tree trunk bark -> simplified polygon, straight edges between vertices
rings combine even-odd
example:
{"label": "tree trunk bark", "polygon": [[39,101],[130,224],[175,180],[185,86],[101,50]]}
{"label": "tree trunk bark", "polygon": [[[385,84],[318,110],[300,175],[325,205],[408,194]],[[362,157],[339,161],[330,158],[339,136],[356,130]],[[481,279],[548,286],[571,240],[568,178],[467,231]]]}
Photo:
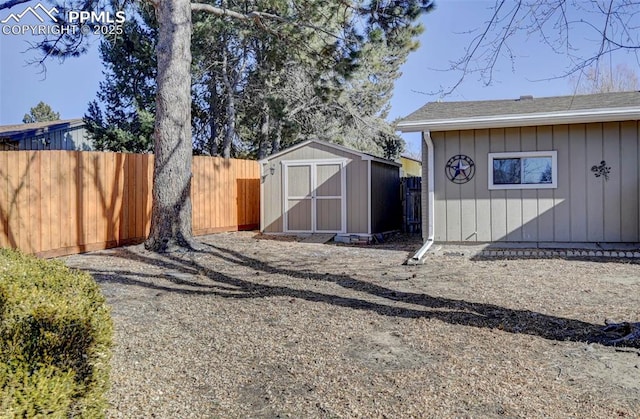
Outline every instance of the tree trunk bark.
{"label": "tree trunk bark", "polygon": [[210,131],[211,131],[209,143],[209,151],[211,156],[218,156],[218,140],[217,117],[219,112],[218,105],[218,96],[216,78],[215,72],[211,71],[208,88],[209,92],[209,105]]}
{"label": "tree trunk bark", "polygon": [[268,154],[268,150],[269,144],[268,140],[269,134],[269,108],[268,104],[264,98],[261,111],[262,111],[261,119],[260,132],[259,146],[258,151],[258,160],[265,158]]}
{"label": "tree trunk bark", "polygon": [[222,75],[223,84],[224,84],[226,92],[226,110],[227,124],[225,134],[223,139],[222,156],[227,159],[230,158],[232,141],[235,135],[235,121],[236,115],[235,106],[234,87],[230,80],[229,73],[228,54],[226,46],[223,46]]}
{"label": "tree trunk bark", "polygon": [[276,119],[275,124],[275,132],[272,140],[271,149],[271,154],[279,153],[281,145],[282,129],[282,125],[280,119]]}
{"label": "tree trunk bark", "polygon": [[191,53],[190,46],[192,29],[190,0],[159,0],[154,3],[159,28],[157,50],[157,82],[155,136],[155,160],[153,176],[152,209],[151,230],[145,245],[147,249],[160,252],[173,250],[177,247],[192,248],[192,208],[190,195],[192,155],[191,112]]}

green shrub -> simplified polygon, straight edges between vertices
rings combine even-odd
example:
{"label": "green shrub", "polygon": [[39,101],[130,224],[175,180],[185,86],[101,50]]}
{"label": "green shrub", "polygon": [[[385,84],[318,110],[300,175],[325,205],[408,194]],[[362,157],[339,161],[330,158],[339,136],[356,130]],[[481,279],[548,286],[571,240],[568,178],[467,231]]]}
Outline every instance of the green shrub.
{"label": "green shrub", "polygon": [[19,417],[103,417],[106,404],[105,394],[108,384],[109,362],[112,333],[112,324],[108,308],[98,286],[88,274],[69,269],[58,261],[46,261],[8,249],[0,249],[0,416]]}

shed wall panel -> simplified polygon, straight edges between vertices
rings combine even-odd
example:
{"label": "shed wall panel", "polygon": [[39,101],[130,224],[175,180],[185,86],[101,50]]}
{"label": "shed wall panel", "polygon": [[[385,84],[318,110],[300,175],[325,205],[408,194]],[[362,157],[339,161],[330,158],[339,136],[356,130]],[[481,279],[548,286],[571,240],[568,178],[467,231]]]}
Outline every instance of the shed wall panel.
{"label": "shed wall panel", "polygon": [[347,227],[347,233],[358,233],[365,234],[368,232],[369,220],[369,211],[368,207],[369,193],[368,180],[369,174],[366,161],[357,158],[352,160],[347,164],[346,171]]}
{"label": "shed wall panel", "polygon": [[373,161],[371,164],[372,210],[372,233],[378,233],[400,229],[401,224],[401,204],[400,189],[399,168]]}
{"label": "shed wall panel", "polygon": [[[346,184],[346,232],[364,234],[368,233],[369,219],[368,203],[369,199],[368,182],[369,172],[367,167],[368,163],[357,154],[351,153],[318,143],[311,143],[306,146],[291,150],[268,160],[267,164],[262,168],[263,172],[262,182],[264,199],[263,214],[263,227],[265,232],[274,233],[283,232],[283,220],[282,161],[311,161],[341,159],[346,159],[347,163],[345,168]],[[339,188],[333,165],[318,167],[317,177],[321,185],[318,191],[320,196],[335,193]],[[316,220],[319,227],[329,225],[334,226],[342,220],[336,219]],[[336,202],[321,204],[328,207],[337,206]],[[273,167],[274,171],[273,176],[269,171]],[[329,183],[323,182],[332,179]]]}
{"label": "shed wall panel", "polygon": [[[282,188],[283,184],[282,180],[283,174],[283,169],[279,162],[270,162],[263,167],[261,181],[263,184],[264,192],[263,197],[264,201],[263,210],[263,224],[265,232],[282,232],[284,227],[283,224],[283,208],[282,203],[283,197]],[[274,173],[270,174],[273,167]]]}

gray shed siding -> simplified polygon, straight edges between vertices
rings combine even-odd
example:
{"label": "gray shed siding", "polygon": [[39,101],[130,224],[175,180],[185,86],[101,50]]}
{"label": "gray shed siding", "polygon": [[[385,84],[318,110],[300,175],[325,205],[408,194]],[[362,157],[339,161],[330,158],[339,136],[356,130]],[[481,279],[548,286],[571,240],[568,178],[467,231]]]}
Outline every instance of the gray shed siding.
{"label": "gray shed siding", "polygon": [[84,151],[90,151],[94,149],[93,144],[84,126],[77,126],[75,127],[59,129],[27,137],[14,142],[0,144],[0,150],[5,151],[16,150],[61,150]]}
{"label": "gray shed siding", "polygon": [[372,210],[372,232],[385,232],[400,229],[401,225],[401,205],[399,172],[398,168],[373,161],[371,168],[371,178],[372,200],[371,204]]}
{"label": "gray shed siding", "polygon": [[[346,166],[346,227],[347,233],[367,233],[368,207],[367,175],[368,177],[367,163],[358,156],[317,143],[312,143],[304,147],[296,149],[269,160],[262,168],[263,178],[263,220],[264,232],[274,233],[283,232],[284,227],[283,218],[283,197],[282,184],[283,172],[282,161],[301,160],[321,160],[345,158],[349,160]],[[325,220],[325,224],[333,224],[335,220]],[[272,176],[269,170],[273,166],[275,170]]]}
{"label": "gray shed siding", "polygon": [[[493,241],[526,242],[640,242],[640,136],[639,121],[617,122],[438,132],[431,132],[434,148],[434,237],[436,241],[459,242],[489,242]],[[510,151],[544,151],[557,150],[557,189],[488,190],[488,153]],[[451,182],[445,176],[445,162],[455,154],[466,154],[474,160],[476,167],[475,177],[466,184],[458,185]],[[590,168],[604,160],[611,169],[608,180],[594,175]],[[425,215],[423,222],[423,232],[428,221]]]}

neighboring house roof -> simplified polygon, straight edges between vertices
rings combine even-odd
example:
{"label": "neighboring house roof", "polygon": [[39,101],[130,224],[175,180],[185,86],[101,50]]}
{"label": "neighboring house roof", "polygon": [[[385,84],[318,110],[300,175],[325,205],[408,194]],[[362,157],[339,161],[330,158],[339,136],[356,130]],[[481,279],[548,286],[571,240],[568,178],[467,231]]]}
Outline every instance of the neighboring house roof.
{"label": "neighboring house roof", "polygon": [[0,139],[11,141],[19,141],[28,138],[34,137],[63,129],[70,129],[80,127],[84,125],[83,119],[71,119],[67,120],[61,120],[35,123],[0,126]]}
{"label": "neighboring house roof", "polygon": [[522,95],[519,99],[453,102],[436,102],[428,103],[399,122],[396,127],[403,132],[438,131],[544,125],[632,120],[640,119],[640,91],[536,98]]}
{"label": "neighboring house roof", "polygon": [[259,161],[261,164],[266,163],[271,159],[275,158],[313,143],[319,144],[361,157],[364,160],[371,160],[382,163],[401,167],[401,164],[393,161],[384,159],[365,153],[348,148],[337,144],[319,140],[307,140],[293,146],[271,155]]}

